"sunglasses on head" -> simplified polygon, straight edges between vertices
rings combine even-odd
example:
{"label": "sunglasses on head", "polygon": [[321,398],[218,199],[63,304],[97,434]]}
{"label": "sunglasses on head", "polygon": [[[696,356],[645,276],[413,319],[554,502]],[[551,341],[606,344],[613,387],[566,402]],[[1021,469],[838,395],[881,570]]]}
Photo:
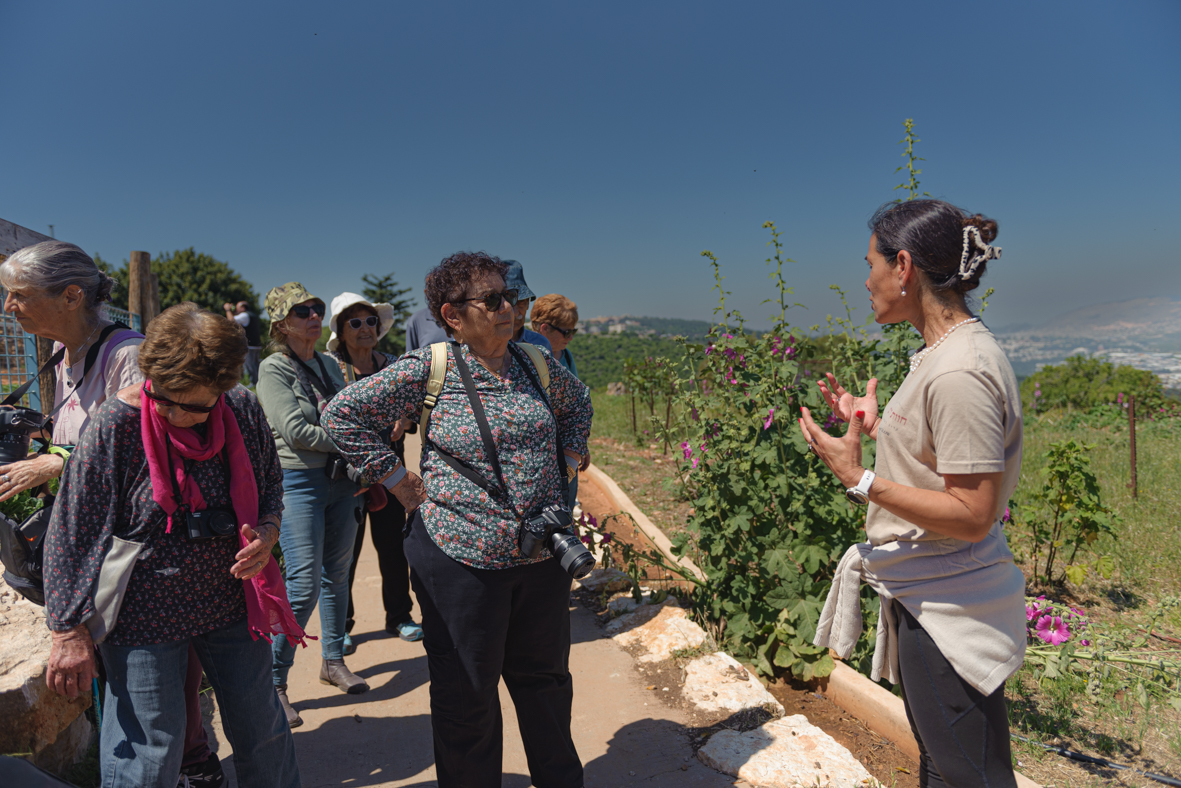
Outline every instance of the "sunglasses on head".
{"label": "sunglasses on head", "polygon": [[300,319],[308,319],[313,312],[322,319],[326,312],[326,306],[322,303],[317,303],[310,306],[301,304],[291,307],[289,314],[293,315]]}
{"label": "sunglasses on head", "polygon": [[507,301],[510,307],[516,306],[518,299],[518,289],[508,289],[503,292],[498,293],[494,292],[481,297],[461,299],[454,303],[463,303],[471,301],[481,301],[490,312],[498,312],[503,301]]}
{"label": "sunglasses on head", "polygon": [[578,332],[578,328],[576,327],[569,329],[564,329],[552,324],[547,324],[550,329],[559,333],[569,340],[572,337]]}
{"label": "sunglasses on head", "polygon": [[359,330],[363,324],[364,325],[372,328],[377,326],[379,322],[379,317],[370,315],[364,318],[352,318],[346,321],[349,326],[354,330]]}
{"label": "sunglasses on head", "polygon": [[142,392],[147,398],[156,403],[169,407],[177,407],[186,412],[197,414],[208,414],[216,407],[217,401],[211,406],[196,405],[176,402],[160,396],[149,390],[145,384],[142,388]]}

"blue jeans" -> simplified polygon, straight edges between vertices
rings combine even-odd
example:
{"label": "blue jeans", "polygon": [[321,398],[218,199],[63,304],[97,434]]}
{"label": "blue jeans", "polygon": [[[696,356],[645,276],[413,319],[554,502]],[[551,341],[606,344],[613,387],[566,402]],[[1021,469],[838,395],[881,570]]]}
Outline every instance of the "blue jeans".
{"label": "blue jeans", "polygon": [[240,785],[279,788],[298,788],[300,781],[293,740],[270,679],[271,655],[266,640],[253,640],[244,621],[189,640],[146,646],[117,646],[104,643],[99,646],[108,677],[100,742],[100,768],[103,787],[140,786],[147,788],[173,788],[177,785],[184,752],[186,723],[185,680],[191,643],[215,692]]}
{"label": "blue jeans", "polygon": [[[301,627],[305,627],[318,601],[320,610],[322,655],[324,659],[342,659],[348,603],[348,578],[358,524],[357,513],[364,499],[354,495],[360,488],[346,478],[329,481],[322,467],[310,469],[284,469],[284,510],[280,541],[286,568],[286,590],[295,618]],[[294,661],[295,647],[284,635],[276,635],[273,644],[275,686],[286,684],[289,670]]]}

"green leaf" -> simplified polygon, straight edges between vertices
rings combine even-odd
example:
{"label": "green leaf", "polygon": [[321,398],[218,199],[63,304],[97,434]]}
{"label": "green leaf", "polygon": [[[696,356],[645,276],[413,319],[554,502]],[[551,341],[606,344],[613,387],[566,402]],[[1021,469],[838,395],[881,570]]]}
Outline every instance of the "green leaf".
{"label": "green leaf", "polygon": [[1067,566],[1065,573],[1067,579],[1073,584],[1077,586],[1082,584],[1085,579],[1087,570],[1086,565],[1080,564],[1076,564]]}

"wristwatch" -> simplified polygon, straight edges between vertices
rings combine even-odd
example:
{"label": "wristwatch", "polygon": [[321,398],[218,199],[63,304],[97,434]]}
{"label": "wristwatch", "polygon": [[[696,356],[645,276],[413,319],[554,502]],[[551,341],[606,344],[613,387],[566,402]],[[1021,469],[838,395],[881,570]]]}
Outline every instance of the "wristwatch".
{"label": "wristwatch", "polygon": [[860,480],[856,486],[846,490],[846,497],[853,503],[860,505],[864,505],[868,503],[869,499],[869,493],[876,476],[874,472],[870,470],[865,470]]}

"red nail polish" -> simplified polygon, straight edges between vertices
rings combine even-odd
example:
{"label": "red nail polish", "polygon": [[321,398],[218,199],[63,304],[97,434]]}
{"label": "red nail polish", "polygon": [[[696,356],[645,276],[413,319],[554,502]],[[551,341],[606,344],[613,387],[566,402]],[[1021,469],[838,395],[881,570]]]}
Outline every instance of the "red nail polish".
{"label": "red nail polish", "polygon": [[859,418],[864,418],[865,414],[866,413],[862,410],[863,411],[857,411],[855,415]]}

